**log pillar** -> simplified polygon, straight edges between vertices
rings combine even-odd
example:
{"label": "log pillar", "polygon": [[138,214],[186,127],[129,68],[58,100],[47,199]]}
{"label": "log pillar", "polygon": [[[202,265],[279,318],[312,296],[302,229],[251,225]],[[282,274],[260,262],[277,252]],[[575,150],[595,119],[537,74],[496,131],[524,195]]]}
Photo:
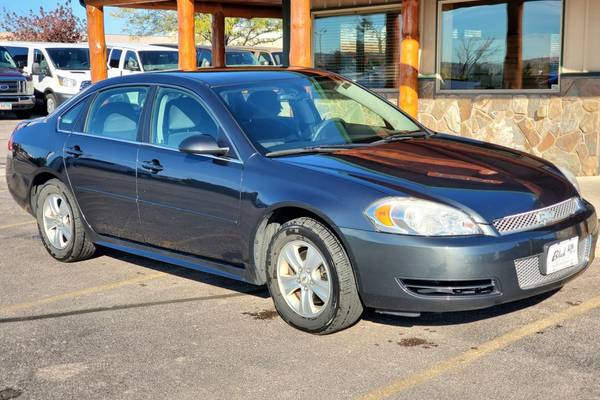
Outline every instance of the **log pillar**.
{"label": "log pillar", "polygon": [[290,53],[289,57],[290,65],[295,66],[308,67],[312,67],[312,48],[311,44],[312,28],[311,13],[310,15],[311,5],[310,0],[291,0],[290,5]]}
{"label": "log pillar", "polygon": [[412,116],[416,118],[418,114],[418,84],[419,62],[419,4],[420,0],[402,0],[402,38],[400,48],[400,60],[398,68],[399,96],[399,107]]}
{"label": "log pillar", "polygon": [[523,16],[524,0],[510,0],[507,5],[507,24],[506,53],[504,63],[504,70],[503,89],[523,89]]}
{"label": "log pillar", "polygon": [[195,24],[194,17],[195,15],[194,0],[177,0],[178,26],[179,61],[179,69],[186,71],[193,71],[197,69],[195,38]]}
{"label": "log pillar", "polygon": [[217,12],[212,15],[212,66],[217,67],[225,67],[225,17],[223,12]]}
{"label": "log pillar", "polygon": [[107,78],[107,64],[106,47],[104,25],[104,15],[103,8],[86,4],[88,38],[90,58],[90,66],[92,82],[96,82]]}

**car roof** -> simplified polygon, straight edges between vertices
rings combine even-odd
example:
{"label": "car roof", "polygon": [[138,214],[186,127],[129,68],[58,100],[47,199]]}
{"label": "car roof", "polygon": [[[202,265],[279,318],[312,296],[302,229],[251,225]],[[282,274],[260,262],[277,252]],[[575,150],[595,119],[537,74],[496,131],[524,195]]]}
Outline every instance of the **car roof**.
{"label": "car roof", "polygon": [[107,43],[107,48],[119,48],[127,50],[147,51],[151,50],[158,51],[166,51],[177,52],[177,49],[167,46],[155,45],[143,44],[121,43]]}
{"label": "car roof", "polygon": [[252,82],[265,82],[277,80],[290,79],[298,78],[300,76],[333,76],[334,74],[321,70],[308,68],[290,67],[272,67],[258,66],[252,67],[244,66],[240,67],[213,68],[211,67],[203,68],[197,71],[167,71],[152,73],[149,74],[172,75],[198,81],[208,86],[213,87],[236,85]]}
{"label": "car roof", "polygon": [[88,43],[84,42],[76,43],[68,43],[46,42],[38,42],[16,41],[2,41],[0,44],[4,46],[14,46],[29,47],[52,48],[89,48]]}

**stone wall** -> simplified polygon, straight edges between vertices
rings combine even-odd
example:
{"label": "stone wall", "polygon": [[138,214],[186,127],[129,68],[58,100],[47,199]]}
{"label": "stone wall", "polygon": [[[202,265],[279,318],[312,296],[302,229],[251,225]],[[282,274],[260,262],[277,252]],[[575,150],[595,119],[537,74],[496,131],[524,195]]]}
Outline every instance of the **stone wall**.
{"label": "stone wall", "polygon": [[[491,142],[535,154],[567,168],[577,175],[584,176],[598,175],[600,171],[599,159],[600,149],[600,77],[572,78],[563,77],[561,83],[561,94],[517,94],[513,95],[487,94],[472,95],[462,94],[435,94],[435,81],[430,79],[420,81],[419,121],[433,130],[455,134]],[[394,102],[397,95],[387,93],[387,97]]]}

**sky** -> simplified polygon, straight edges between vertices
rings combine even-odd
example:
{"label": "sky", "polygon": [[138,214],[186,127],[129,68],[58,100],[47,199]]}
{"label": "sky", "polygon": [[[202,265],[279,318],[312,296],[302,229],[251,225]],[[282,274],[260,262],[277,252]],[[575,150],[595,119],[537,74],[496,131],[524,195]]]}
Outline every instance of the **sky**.
{"label": "sky", "polygon": [[[58,0],[0,0],[0,10],[5,9],[19,13],[26,14],[30,9],[36,12],[41,5],[46,9],[50,10],[55,8],[59,2]],[[125,33],[125,21],[111,16],[110,13],[113,8],[107,7],[105,10],[105,31],[109,34],[120,34]],[[85,9],[80,5],[78,0],[72,0],[72,7],[76,15],[85,21]]]}

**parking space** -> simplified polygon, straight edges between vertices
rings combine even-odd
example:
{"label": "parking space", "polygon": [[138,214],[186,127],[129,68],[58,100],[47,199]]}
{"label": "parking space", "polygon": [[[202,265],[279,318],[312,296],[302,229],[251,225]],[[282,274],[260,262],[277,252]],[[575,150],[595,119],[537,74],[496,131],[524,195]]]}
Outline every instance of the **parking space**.
{"label": "parking space", "polygon": [[[588,271],[560,291],[513,304],[475,312],[425,315],[419,318],[386,317],[369,311],[357,325],[334,335],[322,337],[305,334],[288,326],[278,317],[266,290],[166,264],[111,251],[101,251],[95,259],[68,265],[54,261],[44,250],[32,218],[11,201],[4,178],[0,179],[0,399],[57,399],[76,398],[131,399],[344,399],[349,398],[456,399],[502,398],[507,399],[600,399],[600,341],[596,338],[600,323],[600,264],[597,260]],[[6,141],[16,120],[0,118],[0,173],[4,176]]]}

